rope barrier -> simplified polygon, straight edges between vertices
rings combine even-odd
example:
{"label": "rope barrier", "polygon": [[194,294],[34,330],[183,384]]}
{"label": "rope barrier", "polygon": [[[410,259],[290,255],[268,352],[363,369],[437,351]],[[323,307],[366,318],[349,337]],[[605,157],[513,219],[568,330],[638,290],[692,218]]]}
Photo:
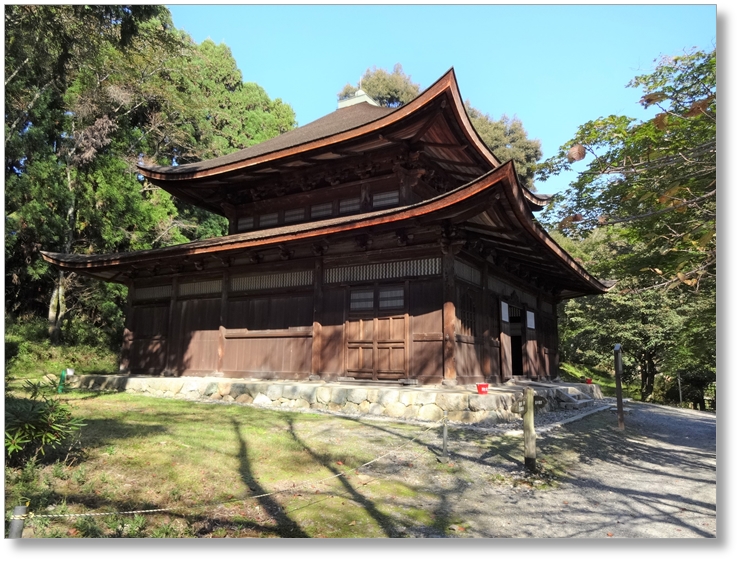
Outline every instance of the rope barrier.
{"label": "rope barrier", "polygon": [[[126,515],[147,513],[170,512],[200,509],[241,502],[253,499],[258,499],[289,492],[301,490],[310,485],[314,486],[333,479],[341,477],[371,465],[388,456],[414,443],[430,431],[441,426],[441,424],[431,426],[409,441],[357,467],[314,481],[305,481],[292,486],[271,492],[225,501],[181,507],[162,508],[138,510],[82,513],[64,514],[37,514],[33,512],[19,515],[11,515],[9,520],[49,519],[58,518],[97,517],[115,515]],[[381,479],[376,478],[362,485]],[[422,455],[420,453],[413,458],[417,458]]]}

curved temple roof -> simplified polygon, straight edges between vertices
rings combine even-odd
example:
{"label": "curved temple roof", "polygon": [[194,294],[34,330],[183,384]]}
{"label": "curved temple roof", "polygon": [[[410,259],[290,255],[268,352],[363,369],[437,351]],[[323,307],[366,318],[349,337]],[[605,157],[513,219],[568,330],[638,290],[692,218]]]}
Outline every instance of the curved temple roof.
{"label": "curved temple roof", "polygon": [[110,280],[119,270],[144,264],[201,255],[216,255],[254,249],[263,249],[289,243],[308,242],[370,229],[380,231],[395,229],[410,225],[423,225],[448,220],[474,230],[477,226],[485,231],[486,227],[464,222],[497,206],[499,214],[505,212],[516,228],[517,239],[510,244],[518,243],[521,249],[537,248],[539,256],[536,265],[563,278],[560,296],[567,298],[587,294],[598,294],[606,291],[607,287],[589,274],[552,239],[532,217],[526,191],[519,185],[512,161],[507,163],[471,182],[434,198],[410,205],[379,211],[232,235],[153,250],[101,255],[78,255],[42,252],[45,260],[62,268]]}
{"label": "curved temple roof", "polygon": [[[242,188],[251,183],[262,181],[271,173],[299,171],[317,163],[337,160],[400,144],[417,147],[447,170],[463,184],[502,164],[480,138],[469,119],[456,80],[454,69],[450,70],[411,102],[396,109],[383,108],[362,103],[343,108],[304,126],[289,131],[267,141],[224,156],[201,162],[177,166],[139,167],[140,173],[156,185],[185,200],[220,214],[225,214],[216,197],[210,197],[227,181]],[[548,200],[524,189],[524,195],[533,210],[540,210]]]}

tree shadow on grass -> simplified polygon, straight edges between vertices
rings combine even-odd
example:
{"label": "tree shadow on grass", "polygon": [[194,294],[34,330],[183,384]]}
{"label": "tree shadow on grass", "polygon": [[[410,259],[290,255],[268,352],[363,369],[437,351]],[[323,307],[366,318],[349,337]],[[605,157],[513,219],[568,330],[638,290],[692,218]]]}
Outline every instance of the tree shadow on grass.
{"label": "tree shadow on grass", "polygon": [[364,508],[366,513],[376,521],[387,537],[397,537],[402,536],[393,519],[384,513],[368,498],[364,495],[352,484],[347,476],[344,472],[337,469],[330,461],[329,457],[325,454],[319,454],[297,435],[293,418],[288,418],[287,420],[289,431],[294,440],[304,448],[311,456],[315,461],[322,465],[335,476],[337,481],[341,483],[349,498]]}
{"label": "tree shadow on grass", "polygon": [[[343,438],[362,439],[370,450],[380,449],[375,453],[379,462],[359,468],[364,474],[401,485],[413,493],[409,497],[400,499],[394,496],[379,496],[376,492],[374,500],[360,493],[351,480],[333,466],[336,459],[327,454],[311,451],[315,459],[340,478],[351,499],[362,505],[389,537],[417,534],[440,537],[456,535],[456,531],[463,521],[455,510],[461,496],[468,490],[470,483],[462,469],[455,463],[448,466],[441,464],[429,468],[430,456],[435,464],[442,451],[435,432],[441,428],[408,425],[409,431],[390,422],[386,425],[359,420],[346,420],[363,428],[342,427],[342,431],[333,435]],[[429,469],[428,476],[419,482],[409,481],[403,475],[407,463],[396,455],[403,453],[404,445],[413,443],[417,447],[429,451],[425,459],[415,459],[412,464],[420,463],[415,470],[424,465]],[[413,514],[409,520],[404,520],[401,510],[410,510]],[[429,516],[430,523],[423,523],[424,512]],[[387,515],[380,510],[380,505],[387,506]],[[393,454],[384,458],[380,456],[389,452]],[[296,433],[296,428],[292,426],[291,432]],[[391,480],[390,475],[399,475]],[[458,461],[463,455],[457,455]],[[308,449],[305,442],[300,442]]]}
{"label": "tree shadow on grass", "polygon": [[288,516],[283,508],[276,500],[256,479],[249,460],[247,444],[243,438],[241,426],[237,420],[231,419],[239,446],[237,457],[239,461],[239,473],[242,481],[253,493],[260,505],[270,517],[276,521],[276,527],[263,527],[263,531],[275,533],[284,538],[310,538],[299,525]]}

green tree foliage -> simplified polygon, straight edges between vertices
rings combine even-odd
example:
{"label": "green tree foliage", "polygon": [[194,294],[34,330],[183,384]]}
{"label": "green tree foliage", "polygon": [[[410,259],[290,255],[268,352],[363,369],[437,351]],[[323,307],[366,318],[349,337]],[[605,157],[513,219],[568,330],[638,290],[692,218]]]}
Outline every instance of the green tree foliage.
{"label": "green tree foliage", "polygon": [[[483,141],[502,163],[513,158],[521,183],[529,189],[534,191],[534,178],[538,160],[542,157],[540,140],[529,139],[520,120],[503,115],[500,119],[496,120],[476,109],[466,100],[465,107],[473,125]],[[357,85],[346,84],[338,96],[339,100],[351,98],[360,88],[382,106],[396,108],[414,99],[420,92],[419,84],[412,82],[411,77],[404,73],[401,65],[396,63],[392,73],[373,67],[367,70]]]}
{"label": "green tree foliage", "polygon": [[412,82],[410,75],[405,74],[401,64],[395,64],[392,74],[385,70],[374,67],[367,69],[360,81],[356,86],[347,83],[338,95],[338,99],[342,100],[352,97],[360,88],[381,106],[394,108],[399,107],[413,100],[420,92],[419,84]]}
{"label": "green tree foliage", "polygon": [[540,172],[542,178],[573,168],[573,163],[585,155],[591,156],[585,169],[564,193],[557,196],[553,209],[545,219],[566,233],[577,234],[608,225],[623,224],[630,236],[645,243],[644,251],[632,255],[628,267],[633,273],[642,272],[645,284],[662,284],[672,287],[682,284],[696,288],[706,279],[714,276],[716,260],[716,53],[696,52],[688,55],[660,59],[653,73],[636,77],[628,86],[643,88],[641,104],[646,107],[655,106],[659,111],[653,119],[641,122],[622,116],[613,115],[591,121],[580,127],[575,136],[561,147],[559,154],[543,163]]}
{"label": "green tree foliage", "polygon": [[[157,146],[171,149],[166,152],[159,150],[155,153],[154,163],[167,164],[174,162],[181,164],[217,157],[263,142],[295,127],[296,121],[293,109],[279,99],[271,100],[263,88],[254,83],[244,81],[228,46],[207,40],[197,46],[185,36],[184,40],[188,45],[187,55],[177,58],[174,73],[178,78],[176,96],[171,96],[178,113],[174,117],[178,125],[177,133],[179,140],[178,145],[167,144],[166,138],[157,138]],[[171,223],[172,228],[186,229],[187,236],[194,239],[205,239],[226,234],[228,230],[227,220],[195,206],[177,200],[178,220]]]}
{"label": "green tree foliage", "polygon": [[707,385],[716,379],[716,66],[715,53],[694,52],[686,55],[659,59],[653,73],[636,77],[628,86],[642,88],[641,105],[659,110],[653,119],[641,122],[622,116],[601,117],[580,127],[575,136],[541,167],[543,177],[573,168],[574,163],[589,155],[585,169],[564,193],[559,195],[543,220],[560,232],[554,234],[565,248],[581,258],[588,271],[617,283],[606,296],[582,298],[565,303],[561,320],[563,352],[568,360],[592,363],[599,358],[609,360],[609,352],[617,342],[624,346],[628,371],[640,377],[644,399],[653,394],[656,377],[661,377],[661,392],[664,397],[676,392],[679,375],[687,395],[702,396]]}
{"label": "green tree foliage", "polygon": [[495,120],[489,115],[483,113],[470,105],[470,102],[466,100],[465,107],[473,125],[483,141],[502,162],[513,160],[521,183],[530,190],[535,191],[534,182],[535,173],[538,167],[537,162],[542,158],[541,143],[536,139],[529,139],[521,121],[517,117],[510,118],[503,114],[499,120]]}
{"label": "green tree foliage", "polygon": [[225,219],[176,202],[165,192],[142,181],[135,168],[138,162],[163,164],[182,163],[227,153],[264,140],[294,126],[294,111],[279,100],[271,100],[257,84],[244,83],[228,48],[208,42],[198,47],[187,35],[174,29],[168,10],[160,6],[9,6],[6,10],[6,170],[6,309],[16,316],[24,314],[48,315],[50,335],[58,341],[63,324],[74,317],[80,322],[78,330],[67,324],[68,340],[83,338],[84,326],[94,326],[118,346],[126,289],[108,287],[84,277],[54,271],[40,258],[39,249],[79,254],[117,252],[159,247],[225,233]]}
{"label": "green tree foliage", "polygon": [[661,289],[646,289],[641,286],[642,277],[630,275],[625,269],[625,260],[629,263],[631,255],[642,251],[643,245],[630,243],[621,225],[593,231],[581,239],[568,238],[557,232],[552,233],[555,240],[593,274],[603,279],[620,280],[606,295],[581,297],[561,303],[559,312],[560,346],[561,360],[613,371],[612,352],[615,343],[623,344],[625,377],[640,380],[642,399],[651,399],[658,376],[666,378],[671,389],[677,385],[677,376],[681,376],[685,389],[692,388],[698,394],[702,394],[707,385],[716,379],[715,290],[709,290],[709,280],[702,291],[697,292],[687,288]]}

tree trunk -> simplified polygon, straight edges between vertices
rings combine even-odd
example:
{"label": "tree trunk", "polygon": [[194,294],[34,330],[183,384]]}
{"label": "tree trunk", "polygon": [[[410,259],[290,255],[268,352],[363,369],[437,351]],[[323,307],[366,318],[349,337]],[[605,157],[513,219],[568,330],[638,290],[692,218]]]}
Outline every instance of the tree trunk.
{"label": "tree trunk", "polygon": [[[60,270],[57,277],[49,306],[48,319],[48,332],[51,343],[56,344],[60,343],[61,337],[62,323],[66,313],[65,290],[66,278],[63,272]],[[67,211],[67,230],[64,243],[64,251],[69,254],[72,250],[74,232],[76,209],[75,205],[76,201],[74,193],[74,185],[69,164],[66,167],[68,188],[71,194],[71,201]]]}
{"label": "tree trunk", "polygon": [[653,393],[656,370],[654,358],[650,353],[644,353],[641,359],[641,398],[644,402]]}
{"label": "tree trunk", "polygon": [[60,271],[55,282],[55,287],[52,294],[48,315],[48,332],[51,343],[56,345],[60,342],[61,336],[61,326],[66,310],[66,305],[64,295],[64,288],[65,280],[63,272]]}

